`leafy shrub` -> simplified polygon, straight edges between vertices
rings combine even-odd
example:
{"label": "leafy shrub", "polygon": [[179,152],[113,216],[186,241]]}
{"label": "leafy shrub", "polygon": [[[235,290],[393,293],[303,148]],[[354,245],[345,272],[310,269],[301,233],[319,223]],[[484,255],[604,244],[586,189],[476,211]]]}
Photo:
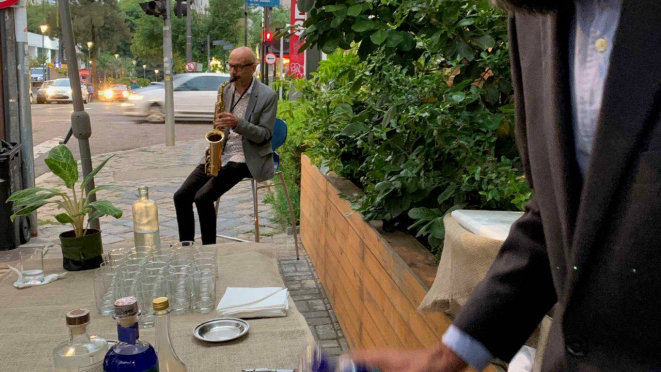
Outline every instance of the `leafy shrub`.
{"label": "leafy shrub", "polygon": [[530,190],[519,169],[513,134],[512,91],[509,70],[505,15],[490,7],[487,0],[395,0],[389,1],[319,0],[311,10],[304,35],[307,45],[320,47],[328,53],[340,47],[348,51],[335,53],[322,63],[315,77],[300,87],[305,100],[307,129],[318,139],[308,150],[317,164],[324,162],[331,170],[357,183],[366,194],[354,203],[366,219],[382,219],[387,227],[409,229],[435,249],[441,247],[444,234],[442,216],[455,208],[519,210],[530,196]]}

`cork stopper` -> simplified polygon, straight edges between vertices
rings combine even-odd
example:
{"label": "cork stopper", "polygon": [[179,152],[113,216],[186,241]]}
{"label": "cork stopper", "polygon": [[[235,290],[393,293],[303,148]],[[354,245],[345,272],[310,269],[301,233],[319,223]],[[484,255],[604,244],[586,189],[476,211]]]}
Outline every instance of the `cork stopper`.
{"label": "cork stopper", "polygon": [[82,325],[90,322],[90,314],[89,310],[85,309],[76,309],[78,310],[69,311],[66,315],[66,324],[70,326]]}
{"label": "cork stopper", "polygon": [[137,315],[139,311],[138,306],[137,299],[133,296],[129,296],[131,297],[126,297],[116,300],[114,304],[115,316],[117,318],[128,317]]}
{"label": "cork stopper", "polygon": [[158,311],[167,310],[169,307],[169,301],[167,297],[160,297],[153,300],[153,309],[154,311]]}

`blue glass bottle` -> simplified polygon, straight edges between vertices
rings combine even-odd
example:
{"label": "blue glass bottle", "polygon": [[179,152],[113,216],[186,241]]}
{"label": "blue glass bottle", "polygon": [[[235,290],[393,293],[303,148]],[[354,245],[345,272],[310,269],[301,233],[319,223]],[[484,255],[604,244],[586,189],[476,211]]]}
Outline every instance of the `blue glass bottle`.
{"label": "blue glass bottle", "polygon": [[103,367],[104,372],[158,372],[159,368],[158,359],[154,348],[147,342],[139,340],[138,313],[138,305],[135,297],[127,297],[116,300],[114,305],[117,324],[119,343],[112,347],[105,356]]}
{"label": "blue glass bottle", "polygon": [[308,346],[305,351],[301,359],[300,371],[305,372],[381,372],[376,368],[355,363],[353,360],[345,357],[335,360],[327,355],[317,346]]}

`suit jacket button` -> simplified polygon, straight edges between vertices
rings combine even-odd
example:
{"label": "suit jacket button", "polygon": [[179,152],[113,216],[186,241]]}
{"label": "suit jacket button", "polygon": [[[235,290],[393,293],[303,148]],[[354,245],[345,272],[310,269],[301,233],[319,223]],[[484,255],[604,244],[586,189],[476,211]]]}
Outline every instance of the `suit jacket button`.
{"label": "suit jacket button", "polygon": [[582,340],[574,338],[568,338],[566,341],[566,349],[568,353],[575,357],[584,357],[586,353],[585,349],[585,344]]}

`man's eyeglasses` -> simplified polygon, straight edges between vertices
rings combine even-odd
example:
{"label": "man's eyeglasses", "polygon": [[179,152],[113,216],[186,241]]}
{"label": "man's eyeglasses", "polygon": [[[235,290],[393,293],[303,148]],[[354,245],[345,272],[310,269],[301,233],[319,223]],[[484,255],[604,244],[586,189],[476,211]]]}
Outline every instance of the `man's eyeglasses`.
{"label": "man's eyeglasses", "polygon": [[230,64],[229,66],[230,70],[232,69],[236,70],[240,70],[246,67],[253,66],[254,64],[255,63],[250,63],[248,64],[238,65],[234,65]]}

